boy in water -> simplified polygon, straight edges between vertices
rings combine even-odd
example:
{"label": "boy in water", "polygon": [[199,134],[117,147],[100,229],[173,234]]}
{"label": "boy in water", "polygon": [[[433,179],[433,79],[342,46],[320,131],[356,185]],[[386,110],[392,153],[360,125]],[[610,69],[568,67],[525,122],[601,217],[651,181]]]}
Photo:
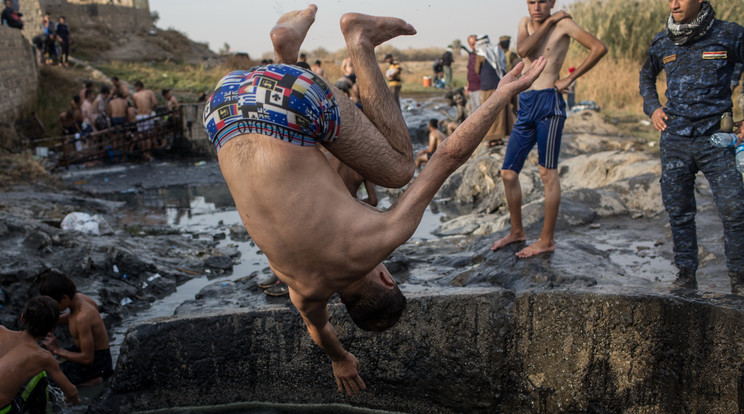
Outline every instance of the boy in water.
{"label": "boy in water", "polygon": [[[496,250],[512,243],[526,241],[526,235],[522,222],[521,212],[522,194],[519,179],[519,173],[528,154],[537,142],[539,161],[539,172],[545,188],[545,214],[543,228],[538,240],[515,254],[523,259],[555,250],[554,233],[560,202],[560,188],[557,166],[563,127],[566,116],[565,103],[561,95],[574,81],[592,68],[607,51],[605,45],[594,36],[577,25],[563,10],[551,15],[556,0],[526,0],[530,15],[521,19],[518,29],[518,52],[528,66],[539,56],[544,56],[548,63],[545,69],[529,90],[519,95],[518,119],[510,136],[501,173],[510,214],[511,230],[507,236],[493,243],[491,250]],[[560,79],[559,75],[572,38],[590,51],[584,61],[566,78]]]}
{"label": "boy in water", "polygon": [[46,412],[48,376],[62,389],[67,403],[80,404],[77,388],[65,377],[52,354],[39,346],[38,342],[56,326],[59,313],[56,302],[47,296],[38,296],[27,303],[21,315],[22,331],[12,331],[0,326],[0,398],[0,413],[5,414],[21,413],[27,410],[31,412]]}
{"label": "boy in water", "polygon": [[68,325],[75,346],[68,349],[63,349],[59,347],[55,336],[50,332],[43,344],[54,354],[65,359],[61,366],[63,371],[73,384],[84,387],[98,384],[113,373],[111,356],[109,348],[109,337],[95,302],[89,297],[77,291],[74,282],[65,275],[56,271],[48,270],[42,274],[41,294],[49,296],[56,300],[59,304],[59,312],[69,308],[69,312],[59,317],[59,323]]}

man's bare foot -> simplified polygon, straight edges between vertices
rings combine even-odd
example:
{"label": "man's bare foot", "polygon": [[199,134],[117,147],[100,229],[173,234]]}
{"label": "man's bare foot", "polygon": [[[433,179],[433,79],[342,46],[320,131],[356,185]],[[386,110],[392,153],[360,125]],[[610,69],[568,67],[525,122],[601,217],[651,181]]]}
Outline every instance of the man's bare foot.
{"label": "man's bare foot", "polygon": [[518,235],[509,233],[508,235],[501,239],[494,242],[491,247],[491,251],[495,251],[510,244],[518,242],[523,242],[527,239],[525,234]]}
{"label": "man's bare foot", "polygon": [[535,256],[542,253],[551,252],[555,251],[555,242],[544,242],[539,239],[536,242],[516,253],[516,256],[523,258],[527,258]]}
{"label": "man's bare foot", "polygon": [[301,45],[310,27],[314,22],[317,9],[316,4],[311,4],[303,10],[297,10],[289,12],[281,16],[270,32],[270,36],[274,47],[276,61],[279,63],[290,64],[295,64],[298,58]]}
{"label": "man's bare foot", "polygon": [[356,13],[348,13],[343,15],[340,21],[341,30],[348,45],[356,45],[373,48],[381,44],[386,41],[401,35],[412,35],[416,34],[416,30],[413,26],[401,19],[390,17],[379,17]]}

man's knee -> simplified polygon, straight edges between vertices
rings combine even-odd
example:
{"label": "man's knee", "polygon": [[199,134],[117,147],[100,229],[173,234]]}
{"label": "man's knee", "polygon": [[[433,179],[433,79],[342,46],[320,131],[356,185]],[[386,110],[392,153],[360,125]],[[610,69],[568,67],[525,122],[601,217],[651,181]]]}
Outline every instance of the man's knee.
{"label": "man's knee", "polygon": [[510,186],[508,185],[513,185],[519,182],[519,173],[513,170],[503,169],[501,171],[501,178],[505,185]]}
{"label": "man's knee", "polygon": [[544,183],[554,182],[554,181],[558,180],[558,174],[557,169],[550,169],[540,166],[539,171],[539,175],[541,179]]}

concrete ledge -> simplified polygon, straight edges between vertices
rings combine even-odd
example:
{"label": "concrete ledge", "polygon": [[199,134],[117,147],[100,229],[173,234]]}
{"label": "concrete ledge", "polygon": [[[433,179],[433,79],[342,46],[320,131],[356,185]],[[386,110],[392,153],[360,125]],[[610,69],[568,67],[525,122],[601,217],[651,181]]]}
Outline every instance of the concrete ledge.
{"label": "concrete ledge", "polygon": [[511,291],[490,288],[449,289],[436,295],[409,298],[409,309],[401,322],[388,332],[373,335],[355,328],[341,305],[332,306],[331,319],[344,346],[361,361],[361,374],[369,389],[362,396],[346,397],[336,392],[328,358],[312,342],[296,310],[241,311],[195,317],[170,318],[145,322],[130,330],[122,348],[116,373],[89,412],[131,412],[170,407],[200,406],[250,401],[325,404],[343,403],[361,407],[416,413],[571,412],[738,412],[744,398],[744,321],[741,302],[711,301],[673,297],[559,292],[527,292],[515,297]]}

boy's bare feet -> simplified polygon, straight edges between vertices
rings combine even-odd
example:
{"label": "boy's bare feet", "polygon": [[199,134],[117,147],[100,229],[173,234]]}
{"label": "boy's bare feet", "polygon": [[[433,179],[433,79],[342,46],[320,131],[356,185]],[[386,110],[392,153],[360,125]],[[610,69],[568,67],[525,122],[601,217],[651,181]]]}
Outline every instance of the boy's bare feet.
{"label": "boy's bare feet", "polygon": [[495,251],[510,244],[519,242],[523,242],[526,240],[526,236],[524,233],[520,234],[515,234],[509,233],[508,235],[501,239],[494,242],[491,247],[491,251]]}
{"label": "boy's bare feet", "polygon": [[413,35],[417,33],[414,27],[403,20],[398,18],[388,17],[379,17],[356,13],[348,13],[343,15],[340,21],[341,29],[347,44],[350,48],[353,45],[368,48],[373,48],[381,44],[386,41],[401,35]]}
{"label": "boy's bare feet", "polygon": [[298,58],[301,45],[310,27],[314,22],[317,9],[316,4],[310,4],[306,9],[289,12],[280,17],[276,24],[269,33],[274,47],[275,55],[275,59],[278,63],[291,64],[295,64]]}
{"label": "boy's bare feet", "polygon": [[551,252],[555,250],[555,242],[543,242],[540,238],[536,242],[516,253],[516,257],[517,256],[521,258],[526,258],[535,256],[542,253]]}

